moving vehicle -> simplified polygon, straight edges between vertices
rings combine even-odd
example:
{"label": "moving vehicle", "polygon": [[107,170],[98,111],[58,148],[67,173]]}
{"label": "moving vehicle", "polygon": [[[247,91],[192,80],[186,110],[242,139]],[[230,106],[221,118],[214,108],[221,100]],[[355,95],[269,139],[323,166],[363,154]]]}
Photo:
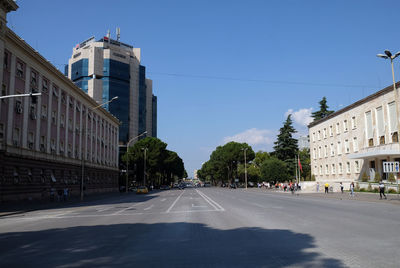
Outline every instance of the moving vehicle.
{"label": "moving vehicle", "polygon": [[147,194],[148,192],[148,188],[145,186],[139,186],[137,189],[136,194]]}

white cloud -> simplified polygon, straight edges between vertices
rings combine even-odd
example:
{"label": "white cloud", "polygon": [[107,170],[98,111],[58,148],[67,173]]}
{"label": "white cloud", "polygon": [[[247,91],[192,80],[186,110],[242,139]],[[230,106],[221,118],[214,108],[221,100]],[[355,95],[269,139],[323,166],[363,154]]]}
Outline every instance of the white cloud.
{"label": "white cloud", "polygon": [[300,126],[304,127],[306,126],[313,121],[313,118],[311,117],[312,111],[313,108],[308,108],[310,109],[304,108],[302,109],[297,110],[299,111],[294,111],[293,109],[289,109],[285,114],[285,118],[286,117],[290,114],[292,114],[292,118],[294,122],[295,123]]}
{"label": "white cloud", "polygon": [[244,131],[233,136],[228,136],[223,139],[224,143],[228,142],[233,141],[241,143],[247,143],[253,147],[255,147],[252,149],[261,150],[266,150],[271,149],[273,142],[274,141],[276,137],[276,133],[270,130],[261,130],[254,128],[252,128]]}

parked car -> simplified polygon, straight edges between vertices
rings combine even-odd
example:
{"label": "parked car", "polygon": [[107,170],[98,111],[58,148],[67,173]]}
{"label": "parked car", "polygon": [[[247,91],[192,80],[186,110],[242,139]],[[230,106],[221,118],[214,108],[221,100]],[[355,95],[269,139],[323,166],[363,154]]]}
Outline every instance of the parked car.
{"label": "parked car", "polygon": [[211,187],[211,183],[207,182],[205,184],[204,182],[204,187]]}
{"label": "parked car", "polygon": [[237,185],[233,183],[229,185],[229,188],[234,189],[238,188],[235,186]]}
{"label": "parked car", "polygon": [[160,190],[168,190],[171,188],[167,185],[161,185],[160,188]]}
{"label": "parked car", "polygon": [[148,192],[148,188],[145,186],[139,186],[137,189],[136,193],[139,194],[147,194]]}

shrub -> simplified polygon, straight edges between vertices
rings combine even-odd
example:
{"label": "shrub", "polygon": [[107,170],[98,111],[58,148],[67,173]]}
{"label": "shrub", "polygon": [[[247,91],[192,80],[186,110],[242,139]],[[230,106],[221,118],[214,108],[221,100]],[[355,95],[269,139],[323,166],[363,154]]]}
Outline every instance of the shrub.
{"label": "shrub", "polygon": [[364,172],[361,178],[362,183],[363,182],[367,182],[369,179],[368,174],[367,176],[366,172]]}
{"label": "shrub", "polygon": [[395,182],[395,177],[393,173],[389,173],[388,181],[391,182]]}
{"label": "shrub", "polygon": [[369,182],[367,189],[368,192],[371,192],[372,190],[371,182],[370,184]]}
{"label": "shrub", "polygon": [[374,186],[373,191],[374,193],[378,193],[379,191],[379,189],[375,187]]}
{"label": "shrub", "polygon": [[355,185],[355,190],[358,191],[360,190],[360,187],[358,181]]}
{"label": "shrub", "polygon": [[311,181],[315,181],[316,179],[314,173],[311,177]]}
{"label": "shrub", "polygon": [[366,189],[364,188],[360,188],[359,191],[362,192],[366,192]]}
{"label": "shrub", "polygon": [[381,181],[381,177],[379,172],[376,172],[375,174],[374,181],[376,182],[380,182]]}
{"label": "shrub", "polygon": [[388,193],[394,194],[398,192],[394,189],[390,188],[388,191]]}

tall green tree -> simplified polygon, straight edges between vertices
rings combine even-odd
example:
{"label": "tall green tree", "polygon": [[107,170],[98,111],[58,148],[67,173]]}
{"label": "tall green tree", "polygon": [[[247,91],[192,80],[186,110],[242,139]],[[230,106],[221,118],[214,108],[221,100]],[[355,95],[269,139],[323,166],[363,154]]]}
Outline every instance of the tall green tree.
{"label": "tall green tree", "polygon": [[298,150],[298,143],[297,139],[293,138],[293,134],[297,132],[292,125],[291,115],[288,116],[282,128],[280,128],[280,131],[275,142],[274,150],[274,156],[280,160],[285,162],[287,166],[287,173],[290,175],[294,175],[296,162],[295,163],[295,158],[297,154]]}
{"label": "tall green tree", "polygon": [[274,157],[272,157],[267,159],[262,163],[261,168],[261,173],[263,180],[270,181],[279,182],[283,182],[287,180],[288,178],[287,169],[287,165],[285,162]]}
{"label": "tall green tree", "polygon": [[320,109],[317,111],[312,113],[312,117],[314,118],[314,121],[316,121],[325,117],[334,112],[335,111],[329,110],[328,111],[329,105],[328,107],[326,97],[323,97],[321,101],[319,102],[320,106]]}
{"label": "tall green tree", "polygon": [[302,171],[300,175],[303,180],[310,181],[311,179],[311,165],[310,152],[308,148],[304,148],[303,150],[299,151],[299,155],[300,161],[302,167]]}

